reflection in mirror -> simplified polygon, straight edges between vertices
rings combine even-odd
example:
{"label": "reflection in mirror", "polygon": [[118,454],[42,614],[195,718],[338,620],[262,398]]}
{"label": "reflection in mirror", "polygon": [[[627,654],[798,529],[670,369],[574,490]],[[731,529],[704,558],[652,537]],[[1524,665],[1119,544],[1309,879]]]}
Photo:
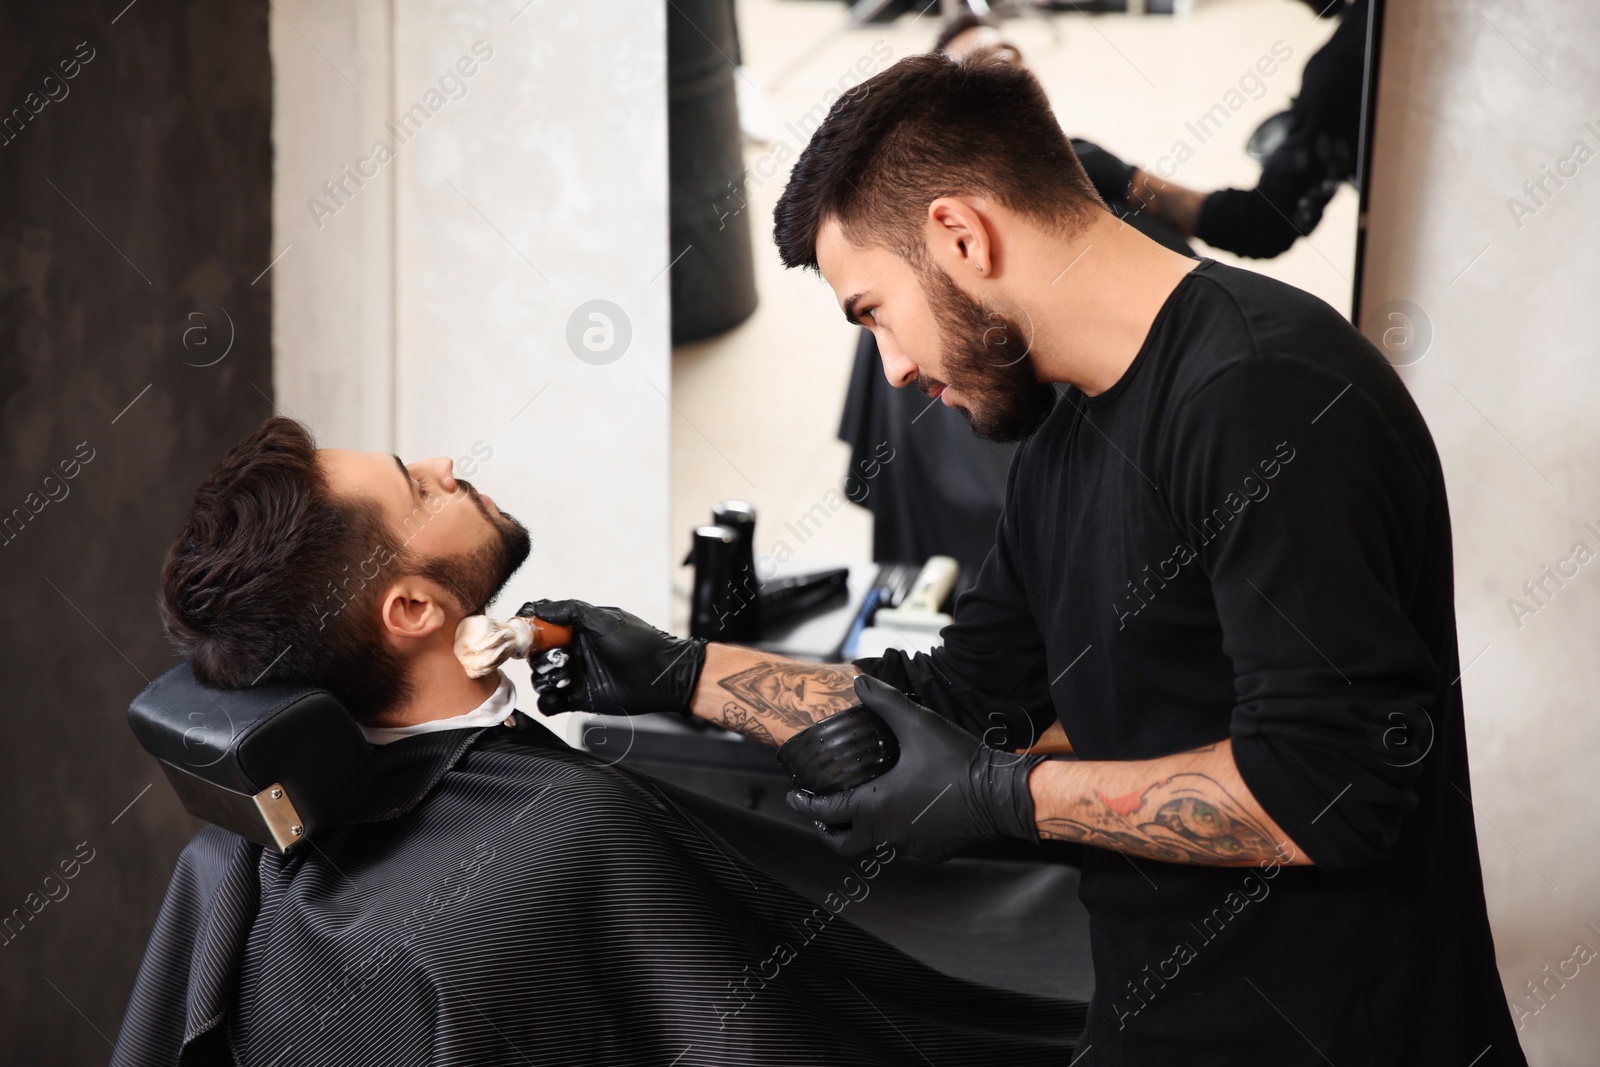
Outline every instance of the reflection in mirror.
{"label": "reflection in mirror", "polygon": [[[771,213],[792,165],[835,100],[906,56],[939,48],[959,55],[983,48],[1026,66],[1038,77],[1096,188],[1118,216],[1165,246],[1254,270],[1308,291],[1349,317],[1357,278],[1360,150],[1365,100],[1369,0],[1204,0],[1162,13],[1160,0],[1054,8],[1048,4],[1013,5],[1004,19],[957,2],[863,2],[853,6],[809,0],[738,0],[729,49],[743,137],[743,188],[705,207],[718,232],[748,215],[758,304],[747,320],[722,334],[674,348],[673,509],[674,560],[685,558],[690,530],[706,521],[712,502],[735,495],[757,505],[756,557],[768,573],[882,559],[922,560],[939,551],[959,558],[965,586],[991,540],[1011,447],[972,442],[966,424],[911,390],[888,390],[870,335],[842,321],[827,286],[813,275],[781,268],[771,238]],[[686,567],[673,572],[675,621],[686,622],[691,579]],[[936,530],[913,519],[929,506],[947,518]],[[894,448],[908,431],[925,440],[917,449]],[[851,474],[864,463],[877,474],[870,482]]]}

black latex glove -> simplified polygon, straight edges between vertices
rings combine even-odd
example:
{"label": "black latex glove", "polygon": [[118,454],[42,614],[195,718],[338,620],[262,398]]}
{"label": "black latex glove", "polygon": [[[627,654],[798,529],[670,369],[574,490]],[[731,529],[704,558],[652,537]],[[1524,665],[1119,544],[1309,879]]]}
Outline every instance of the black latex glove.
{"label": "black latex glove", "polygon": [[1038,842],[1027,773],[1045,757],[1017,754],[989,747],[948,720],[919,705],[892,686],[864,674],[854,681],[858,698],[882,717],[897,739],[900,756],[894,766],[879,778],[850,790],[824,797],[796,790],[786,796],[791,809],[817,822],[823,840],[840,854],[855,855],[886,841],[918,859],[945,859],[977,843],[1010,836]]}
{"label": "black latex glove", "polygon": [[535,667],[533,682],[538,695],[538,710],[546,715],[576,710],[608,715],[660,713],[687,715],[704,661],[706,641],[698,638],[682,639],[659,630],[638,617],[615,607],[598,607],[579,600],[541,600],[525,604],[517,613],[574,628],[574,642],[565,648],[565,663],[551,668],[549,655]]}
{"label": "black latex glove", "polygon": [[1072,146],[1089,179],[1103,200],[1111,205],[1128,199],[1135,168],[1092,142],[1074,138]]}

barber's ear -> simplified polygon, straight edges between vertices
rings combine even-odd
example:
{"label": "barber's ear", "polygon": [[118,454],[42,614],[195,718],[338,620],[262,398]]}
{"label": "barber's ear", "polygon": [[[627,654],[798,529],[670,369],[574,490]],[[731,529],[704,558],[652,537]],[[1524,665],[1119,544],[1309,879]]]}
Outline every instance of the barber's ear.
{"label": "barber's ear", "polygon": [[930,203],[928,211],[929,237],[935,256],[953,276],[972,274],[979,277],[991,277],[994,269],[994,249],[988,221],[975,202],[967,197],[939,197]]}
{"label": "barber's ear", "polygon": [[385,632],[392,637],[403,639],[418,639],[430,636],[446,625],[449,621],[440,590],[433,582],[412,575],[395,583],[385,591],[380,602],[380,619]]}

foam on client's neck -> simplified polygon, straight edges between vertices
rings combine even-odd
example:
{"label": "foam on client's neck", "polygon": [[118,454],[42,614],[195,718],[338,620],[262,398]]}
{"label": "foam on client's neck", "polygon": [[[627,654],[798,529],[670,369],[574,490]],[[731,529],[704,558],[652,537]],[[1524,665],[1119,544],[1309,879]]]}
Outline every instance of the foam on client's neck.
{"label": "foam on client's neck", "polygon": [[454,654],[470,678],[482,678],[494,672],[507,658],[527,658],[534,645],[534,628],[530,618],[514,617],[503,622],[483,615],[465,617],[457,627],[454,646]]}

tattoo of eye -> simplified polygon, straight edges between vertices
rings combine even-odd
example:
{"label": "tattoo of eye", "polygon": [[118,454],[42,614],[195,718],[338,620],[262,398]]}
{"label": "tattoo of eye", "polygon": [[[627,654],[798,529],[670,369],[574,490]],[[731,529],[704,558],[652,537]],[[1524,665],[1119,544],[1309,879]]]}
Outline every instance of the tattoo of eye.
{"label": "tattoo of eye", "polygon": [[852,673],[832,666],[785,662],[763,663],[721,679],[719,684],[746,704],[757,717],[772,716],[786,725],[801,728],[855,703]]}
{"label": "tattoo of eye", "polygon": [[715,724],[770,746],[776,747],[777,743],[770,731],[753,713],[736,702],[730,701],[723,705],[720,716],[714,720]]}
{"label": "tattoo of eye", "polygon": [[1097,792],[1093,802],[1085,797],[1083,819],[1053,818],[1041,822],[1040,835],[1113,848],[1159,860],[1214,865],[1253,865],[1281,854],[1270,836],[1218,782],[1204,774],[1184,773],[1121,796],[1109,797]]}

